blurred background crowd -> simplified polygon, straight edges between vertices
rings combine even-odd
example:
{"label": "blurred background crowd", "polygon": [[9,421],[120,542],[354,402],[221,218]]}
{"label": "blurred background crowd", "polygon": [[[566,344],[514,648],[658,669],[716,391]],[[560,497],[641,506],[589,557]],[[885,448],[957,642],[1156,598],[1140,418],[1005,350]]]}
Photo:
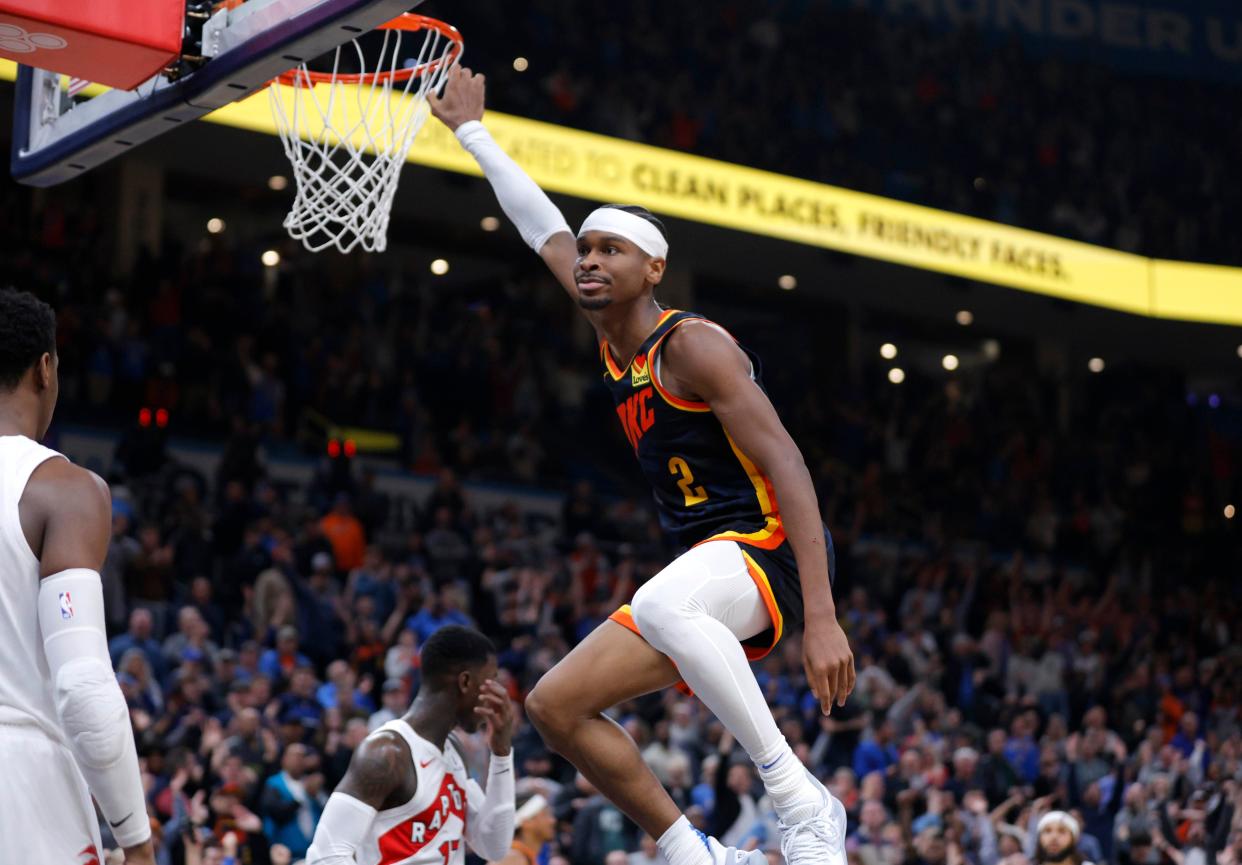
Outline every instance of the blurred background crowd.
{"label": "blurred background crowd", "polygon": [[[494,80],[492,107],[515,114],[682,150],[1159,257],[1242,263],[1242,249],[1222,217],[1240,205],[1237,188],[1221,183],[1242,140],[1242,126],[1230,108],[1236,88],[1225,84],[1123,72],[1104,63],[1035,55],[1015,39],[1001,40],[965,25],[953,28],[855,7],[865,5],[801,0],[672,5],[642,0],[618,8],[547,0],[517,9],[493,0],[463,8],[430,2],[470,37],[466,64],[485,65]],[[887,4],[909,12],[933,3]],[[507,61],[516,55],[528,61],[520,73]],[[807,58],[822,58],[823,68],[810,73]]]}
{"label": "blurred background crowd", "polygon": [[[322,807],[367,732],[404,711],[419,686],[418,647],[442,624],[471,623],[495,639],[505,685],[518,705],[519,791],[545,795],[557,821],[541,865],[660,865],[654,845],[542,744],[519,709],[533,683],[671,557],[597,371],[598,352],[572,306],[524,249],[503,278],[450,291],[372,259],[293,258],[266,270],[245,242],[169,235],[118,277],[105,199],[87,187],[51,196],[7,185],[0,189],[0,258],[7,283],[34,291],[57,307],[62,401],[49,445],[89,430],[108,436],[109,458],[94,465],[113,487],[113,535],[104,574],[113,663],[132,712],[162,863],[293,863],[304,854]],[[1159,355],[1089,376],[1043,364],[1037,334],[982,353],[951,376],[910,371],[896,388],[872,349],[850,353],[839,307],[702,292],[694,307],[721,320],[763,358],[769,393],[806,458],[838,550],[837,608],[857,656],[858,688],[845,707],[821,718],[804,682],[797,633],[758,666],[761,683],[789,741],[848,808],[850,865],[1033,865],[1037,821],[1051,809],[1077,814],[1084,860],[1112,865],[1242,865],[1242,553],[1231,503],[1242,499],[1242,417],[1234,393],[1204,391]],[[551,0],[508,7],[486,0],[444,12],[468,34],[471,57],[528,56],[527,72],[491,70],[495,108],[1160,256],[1242,263],[1242,251],[1224,220],[1239,192],[1223,179],[1242,129],[1211,83],[1153,80],[995,45],[969,30],[945,32],[814,2],[624,5],[624,11]],[[613,710],[695,825],[780,862],[774,816],[746,758],[697,701],[672,690]],[[380,458],[324,446],[332,422],[394,433],[398,447]],[[811,81],[790,58],[825,57],[825,80]],[[173,444],[189,441],[212,458],[210,471]],[[476,769],[486,765],[482,743],[465,740]],[[416,496],[396,480],[413,476],[430,489]]]}
{"label": "blurred background crowd", "polygon": [[[675,553],[662,538],[595,374],[595,353],[573,338],[572,310],[547,279],[528,278],[458,296],[396,291],[377,277],[351,307],[330,280],[296,272],[271,295],[255,291],[224,251],[152,263],[149,277],[95,296],[64,277],[54,248],[8,254],[13,270],[59,299],[63,427],[114,416],[122,430],[106,471],[114,493],[114,535],[104,573],[115,667],[132,711],[165,862],[216,862],[233,848],[242,863],[298,861],[324,802],[366,732],[404,710],[418,686],[418,645],[443,623],[472,623],[496,639],[505,683],[515,699]],[[1183,378],[1170,369],[1118,367],[1099,377],[1042,376],[1020,351],[958,376],[878,386],[882,368],[807,377],[814,333],[739,329],[765,359],[774,400],[804,451],[839,551],[838,608],[858,657],[859,687],[845,708],[820,718],[803,680],[796,634],[760,666],[761,681],[790,741],[850,809],[850,855],[861,865],[1023,865],[1033,859],[1032,826],[1053,807],[1079,814],[1087,859],[1124,865],[1230,865],[1240,852],[1239,545],[1219,506],[1238,495],[1239,423],[1232,406],[1187,398]],[[696,701],[671,691],[614,710],[696,823],[739,844],[776,848],[773,816],[745,759]],[[516,743],[522,791],[540,791],[553,803],[559,831],[544,856],[578,865],[660,862],[650,843],[521,724]],[[396,460],[316,456],[306,483],[283,481],[269,461],[299,450],[299,418],[309,408],[398,430],[404,445]],[[185,431],[219,441],[217,470],[207,474],[175,456],[168,436]],[[410,498],[386,491],[386,479],[410,472],[435,480],[430,496]],[[513,493],[504,505],[478,506],[474,492],[500,481]],[[558,516],[527,505],[537,488],[565,496]],[[167,406],[166,422],[132,423],[142,406]],[[285,308],[285,290],[303,299]]]}

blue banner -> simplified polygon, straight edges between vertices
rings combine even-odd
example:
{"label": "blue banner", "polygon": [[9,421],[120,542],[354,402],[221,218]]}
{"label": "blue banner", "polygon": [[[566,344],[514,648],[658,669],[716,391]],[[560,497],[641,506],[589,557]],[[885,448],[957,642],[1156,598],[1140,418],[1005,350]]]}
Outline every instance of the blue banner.
{"label": "blue banner", "polygon": [[1242,83],[1242,3],[1237,0],[1019,0],[834,0],[836,5],[862,8],[884,15],[921,18],[942,26],[972,26],[993,37],[1017,37],[1033,51],[1100,60],[1130,71],[1164,76],[1201,78]]}

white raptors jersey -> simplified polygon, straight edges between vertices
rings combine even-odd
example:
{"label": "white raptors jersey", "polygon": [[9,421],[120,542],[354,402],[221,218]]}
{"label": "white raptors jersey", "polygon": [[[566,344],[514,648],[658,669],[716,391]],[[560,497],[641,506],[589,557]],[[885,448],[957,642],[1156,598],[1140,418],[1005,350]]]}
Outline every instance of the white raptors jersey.
{"label": "white raptors jersey", "polygon": [[465,865],[465,835],[468,807],[468,773],[459,753],[451,743],[442,751],[420,736],[404,720],[398,719],[380,726],[372,735],[385,731],[397,732],[408,743],[417,779],[417,791],[411,800],[398,807],[378,812],[369,836],[358,854],[359,865]]}
{"label": "white raptors jersey", "polygon": [[40,727],[52,740],[63,743],[64,739],[56,713],[38,617],[37,602],[40,586],[40,565],[22,531],[19,514],[19,503],[31,474],[43,462],[61,455],[23,436],[0,436],[0,725],[22,725]]}

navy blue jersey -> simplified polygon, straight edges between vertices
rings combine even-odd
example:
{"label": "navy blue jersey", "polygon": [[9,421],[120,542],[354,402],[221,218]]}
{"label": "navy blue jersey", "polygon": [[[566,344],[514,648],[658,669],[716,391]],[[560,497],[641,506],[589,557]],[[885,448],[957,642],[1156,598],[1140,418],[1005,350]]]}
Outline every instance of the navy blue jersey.
{"label": "navy blue jersey", "polygon": [[[669,309],[629,362],[614,357],[606,341],[601,344],[605,381],[613,396],[621,425],[653,490],[661,525],[677,542],[686,547],[711,539],[732,539],[765,549],[775,549],[785,540],[772,483],[731,439],[706,403],[682,399],[664,390],[656,373],[661,347],[671,331],[688,321],[707,321],[701,315]],[[755,381],[762,388],[758,358],[742,346],[753,365]]]}

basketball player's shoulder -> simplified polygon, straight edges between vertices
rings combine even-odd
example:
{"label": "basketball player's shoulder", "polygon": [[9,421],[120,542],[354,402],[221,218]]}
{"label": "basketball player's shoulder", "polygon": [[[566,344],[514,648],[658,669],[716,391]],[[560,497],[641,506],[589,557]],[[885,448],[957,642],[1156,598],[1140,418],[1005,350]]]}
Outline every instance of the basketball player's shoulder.
{"label": "basketball player's shoulder", "polygon": [[381,729],[371,734],[359,745],[352,758],[347,772],[338,789],[351,796],[378,809],[391,792],[410,780],[411,773],[411,758],[409,748],[403,737],[394,731]]}
{"label": "basketball player's shoulder", "polygon": [[745,354],[731,335],[717,323],[701,318],[684,319],[668,335],[662,348],[663,362],[675,369],[679,379],[696,379],[702,376],[714,376],[734,369],[748,375],[749,362]]}
{"label": "basketball player's shoulder", "polygon": [[32,504],[36,506],[54,504],[58,510],[81,514],[99,511],[111,511],[111,493],[107,484],[100,476],[85,468],[74,464],[65,458],[49,458],[38,465],[30,477],[22,498],[23,505]]}

